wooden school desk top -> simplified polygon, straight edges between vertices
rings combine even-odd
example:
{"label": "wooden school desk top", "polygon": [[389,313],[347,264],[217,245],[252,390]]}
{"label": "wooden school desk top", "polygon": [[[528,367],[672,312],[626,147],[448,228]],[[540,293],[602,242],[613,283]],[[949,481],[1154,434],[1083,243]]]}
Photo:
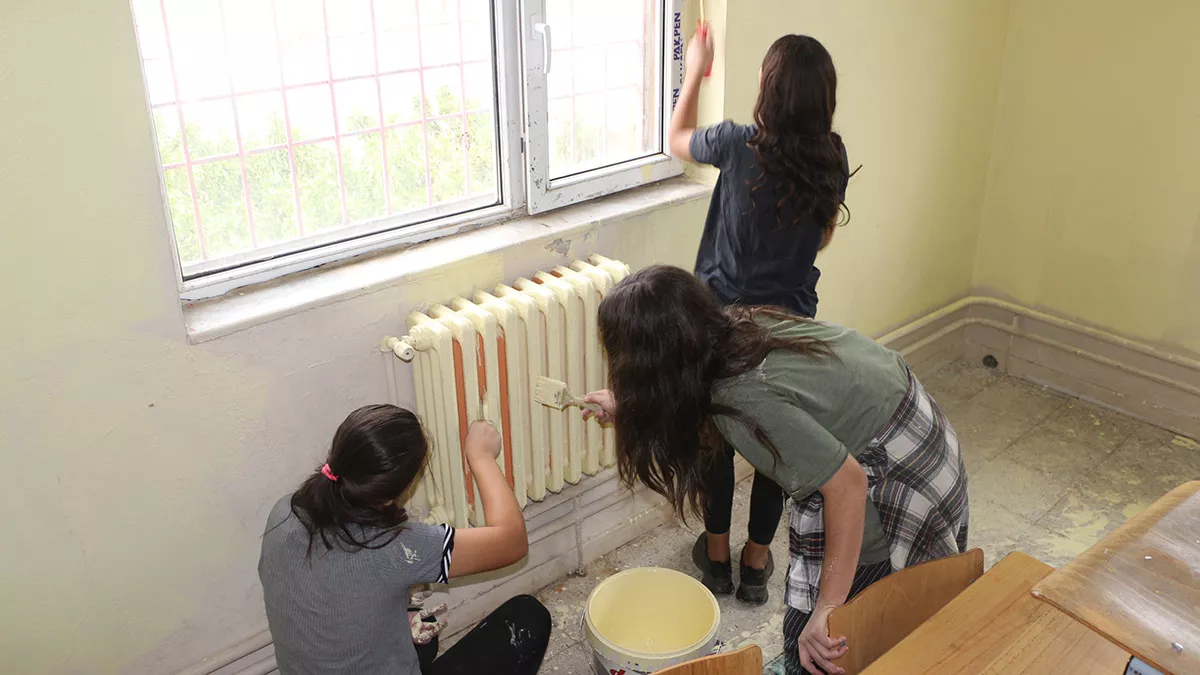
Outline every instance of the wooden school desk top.
{"label": "wooden school desk top", "polygon": [[1006,557],[905,639],[871,665],[864,673],[872,675],[923,673],[974,675],[986,673],[1080,675],[1122,675],[1131,655],[1078,621],[1031,595],[1031,588],[1054,570],[1051,566],[1015,551]]}
{"label": "wooden school desk top", "polygon": [[1200,480],[1179,486],[1106,537],[1076,559],[1035,585],[1034,594],[1123,647],[1164,673],[1200,673]]}

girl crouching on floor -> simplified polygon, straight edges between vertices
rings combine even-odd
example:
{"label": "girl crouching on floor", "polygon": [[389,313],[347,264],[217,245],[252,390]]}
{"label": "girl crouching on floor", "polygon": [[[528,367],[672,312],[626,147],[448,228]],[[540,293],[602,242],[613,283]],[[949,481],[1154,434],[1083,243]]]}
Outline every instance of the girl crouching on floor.
{"label": "girl crouching on floor", "polygon": [[498,432],[485,422],[471,425],[464,450],[479,490],[487,526],[464,529],[410,522],[403,504],[427,462],[428,444],[415,414],[389,404],[356,409],[337,429],[326,463],[292,494],[279,499],[269,516],[258,569],[279,671],[283,675],[426,675],[471,674],[534,675],[540,666],[552,627],[549,612],[530,595],[511,598],[437,659],[436,635],[442,625],[430,610],[412,606],[411,588],[504,567],[523,558],[529,546],[523,517],[496,461],[502,445]]}

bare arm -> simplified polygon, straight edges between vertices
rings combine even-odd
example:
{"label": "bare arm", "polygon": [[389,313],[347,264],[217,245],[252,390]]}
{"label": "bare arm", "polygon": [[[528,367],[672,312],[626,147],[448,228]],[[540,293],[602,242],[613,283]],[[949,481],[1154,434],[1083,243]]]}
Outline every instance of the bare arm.
{"label": "bare arm", "polygon": [[697,113],[700,84],[713,58],[713,50],[711,33],[707,24],[703,24],[699,28],[689,44],[684,81],[668,129],[668,140],[671,153],[682,160],[690,162],[694,161],[690,152],[690,144],[691,138],[697,127]]}
{"label": "bare arm", "polygon": [[840,606],[846,602],[855,574],[863,541],[867,491],[867,476],[853,456],[848,456],[844,464],[833,477],[820,488],[824,501],[824,521],[826,544],[817,605]]}
{"label": "bare arm", "polygon": [[476,422],[471,427],[466,442],[466,455],[480,493],[486,526],[456,530],[454,547],[449,573],[453,578],[496,569],[515,563],[524,557],[528,550],[528,539],[524,519],[514,495],[496,461],[501,447],[501,439],[496,429],[486,422]]}
{"label": "bare arm", "polygon": [[855,576],[862,545],[867,494],[867,476],[853,456],[848,456],[841,468],[819,489],[824,501],[825,549],[817,602],[810,620],[799,638],[800,663],[812,672],[817,672],[810,667],[813,663],[829,673],[843,673],[842,669],[834,665],[831,661],[844,655],[847,649],[844,636],[828,636],[828,617],[832,610],[846,603]]}

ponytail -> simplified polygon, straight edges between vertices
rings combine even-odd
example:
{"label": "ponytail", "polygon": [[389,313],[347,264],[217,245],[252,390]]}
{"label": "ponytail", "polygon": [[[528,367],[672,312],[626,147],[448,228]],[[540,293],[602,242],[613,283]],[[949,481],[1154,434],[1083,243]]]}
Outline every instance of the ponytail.
{"label": "ponytail", "polygon": [[402,504],[403,496],[423,469],[428,451],[428,445],[416,416],[410,411],[390,405],[366,406],[351,413],[336,432],[327,464],[308,476],[291,497],[291,510],[308,531],[309,539],[306,557],[311,559],[314,542],[319,538],[327,551],[336,545],[348,551],[383,548],[393,541],[409,518]]}

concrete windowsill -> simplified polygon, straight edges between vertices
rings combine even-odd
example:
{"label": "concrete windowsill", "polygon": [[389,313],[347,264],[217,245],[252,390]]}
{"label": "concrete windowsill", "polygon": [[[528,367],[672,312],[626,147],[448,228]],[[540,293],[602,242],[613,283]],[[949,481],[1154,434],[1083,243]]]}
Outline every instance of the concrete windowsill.
{"label": "concrete windowsill", "polygon": [[334,264],[285,276],[269,282],[242,288],[212,299],[184,303],[183,311],[189,342],[198,344],[293,314],[377,291],[406,281],[444,265],[551,237],[565,236],[604,223],[635,217],[657,209],[706,198],[713,188],[683,176],[551,212],[517,219],[468,232],[402,248],[365,255]]}

